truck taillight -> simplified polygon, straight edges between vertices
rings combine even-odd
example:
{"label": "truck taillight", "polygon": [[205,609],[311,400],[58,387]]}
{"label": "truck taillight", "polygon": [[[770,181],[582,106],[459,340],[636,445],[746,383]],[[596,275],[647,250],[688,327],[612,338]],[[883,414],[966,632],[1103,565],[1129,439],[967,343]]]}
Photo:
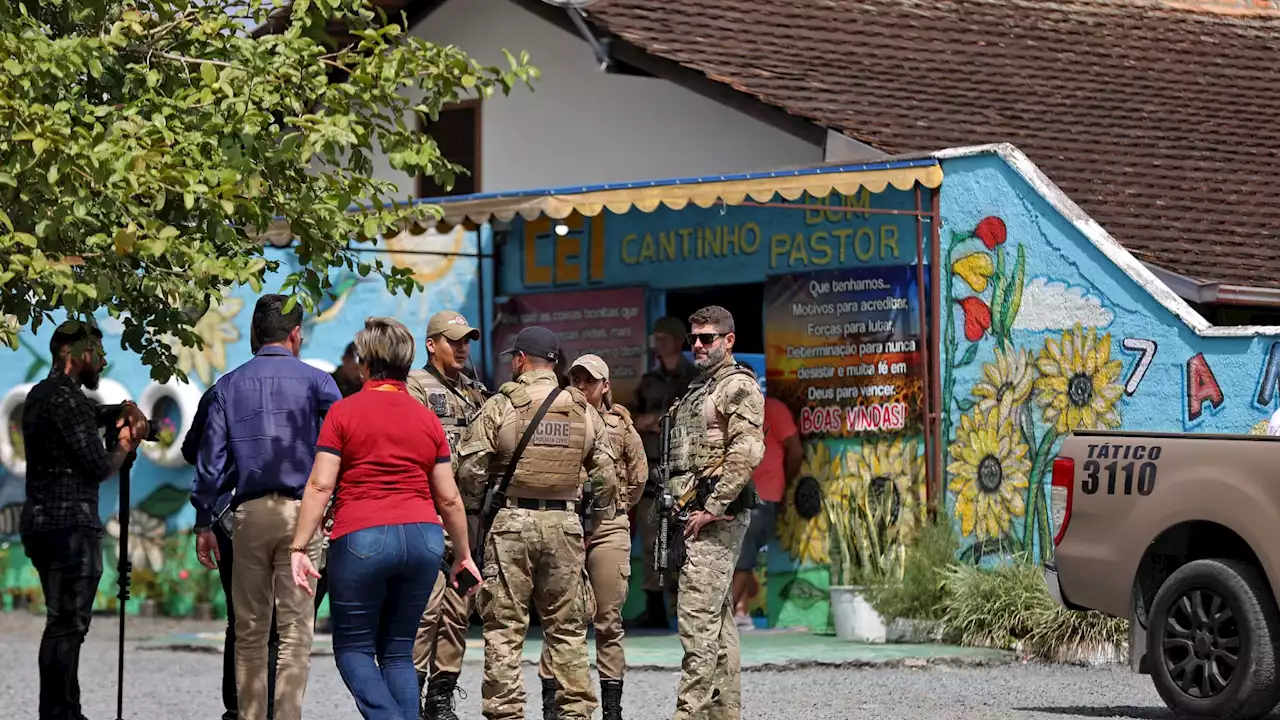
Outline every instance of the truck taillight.
{"label": "truck taillight", "polygon": [[1059,456],[1054,459],[1052,470],[1051,501],[1052,519],[1057,529],[1054,539],[1055,547],[1059,544],[1064,535],[1071,518],[1074,481],[1074,459]]}

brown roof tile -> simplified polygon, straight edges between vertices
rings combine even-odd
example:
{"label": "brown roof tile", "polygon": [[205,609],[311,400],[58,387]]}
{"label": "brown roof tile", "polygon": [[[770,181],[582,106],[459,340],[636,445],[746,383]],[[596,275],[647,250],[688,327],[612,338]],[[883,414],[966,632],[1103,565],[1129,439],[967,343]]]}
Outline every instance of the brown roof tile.
{"label": "brown roof tile", "polygon": [[672,60],[793,114],[836,129],[892,155],[1005,140],[1027,153],[1058,185],[1139,258],[1194,278],[1231,284],[1280,287],[1280,113],[1280,14],[1244,16],[1178,9],[1157,2],[1102,0],[604,0],[585,9],[594,23],[651,54]]}

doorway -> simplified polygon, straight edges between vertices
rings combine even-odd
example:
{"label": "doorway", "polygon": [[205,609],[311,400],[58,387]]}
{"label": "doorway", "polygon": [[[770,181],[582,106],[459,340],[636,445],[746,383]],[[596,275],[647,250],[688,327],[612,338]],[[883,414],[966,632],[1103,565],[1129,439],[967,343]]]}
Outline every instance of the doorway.
{"label": "doorway", "polygon": [[701,308],[710,305],[719,305],[733,314],[736,338],[734,350],[735,354],[764,354],[763,310],[764,283],[750,283],[693,289],[667,290],[666,295],[666,314],[677,318],[687,325],[688,317]]}

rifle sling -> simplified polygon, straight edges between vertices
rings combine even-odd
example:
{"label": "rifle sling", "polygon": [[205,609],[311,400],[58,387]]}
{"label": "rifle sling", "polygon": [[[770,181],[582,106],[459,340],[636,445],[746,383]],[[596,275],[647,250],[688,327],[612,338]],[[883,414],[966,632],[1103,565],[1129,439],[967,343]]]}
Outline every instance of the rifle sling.
{"label": "rifle sling", "polygon": [[[536,412],[510,459],[499,485],[497,494],[504,497],[514,474],[518,462],[537,428],[561,390],[558,386],[552,390]],[[495,516],[498,508],[490,509],[489,522]]]}

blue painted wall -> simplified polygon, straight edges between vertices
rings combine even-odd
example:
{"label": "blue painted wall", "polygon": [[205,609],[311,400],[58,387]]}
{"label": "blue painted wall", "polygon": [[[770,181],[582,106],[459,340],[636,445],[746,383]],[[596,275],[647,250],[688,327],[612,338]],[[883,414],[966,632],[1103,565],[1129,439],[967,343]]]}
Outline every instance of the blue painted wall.
{"label": "blue painted wall", "polygon": [[[1046,500],[1052,458],[1064,434],[1078,428],[1235,433],[1261,432],[1278,403],[1274,373],[1264,381],[1278,337],[1202,338],[1113,263],[997,154],[945,161],[942,199],[944,333],[942,340],[949,505],[965,537],[966,556],[975,559],[1024,548],[1041,555],[1052,538]],[[992,428],[1008,446],[996,449],[982,430]]]}
{"label": "blue painted wall", "polygon": [[[362,251],[363,258],[412,269],[427,288],[421,294],[391,296],[381,279],[334,271],[335,294],[305,319],[303,357],[340,365],[342,352],[371,314],[396,317],[414,332],[419,344],[415,364],[425,362],[424,332],[428,318],[440,309],[455,309],[480,326],[480,269],[477,253],[492,251],[492,232],[486,225],[478,232],[457,231],[448,235],[401,236],[383,243],[378,252]],[[187,543],[194,513],[187,499],[194,470],[188,466],[160,467],[140,454],[132,475],[133,525],[131,535],[135,568],[165,578],[171,566],[196,571]],[[207,346],[202,350],[179,349],[180,364],[200,394],[220,375],[249,359],[249,328],[256,296],[247,286],[229,293],[224,302],[201,319],[197,327]],[[0,598],[11,604],[13,594],[33,592],[39,586],[16,537],[18,512],[25,497],[25,481],[0,469]],[[4,350],[0,368],[0,394],[27,381],[37,381],[48,373],[48,339],[59,318],[36,333],[23,332],[21,349],[13,353]],[[120,349],[120,325],[104,312],[98,314],[110,363],[105,379],[120,383],[135,401],[152,381],[137,356]],[[108,568],[115,564],[112,520],[118,511],[118,483],[114,478],[101,486],[100,512],[107,525]],[[267,249],[267,258],[281,261],[280,271],[265,280],[264,292],[277,291],[285,276],[297,266],[292,250]],[[103,581],[102,603],[113,591],[114,577],[109,570]],[[493,288],[492,260],[484,260],[485,287]],[[487,354],[479,343],[473,356],[477,362]]]}

